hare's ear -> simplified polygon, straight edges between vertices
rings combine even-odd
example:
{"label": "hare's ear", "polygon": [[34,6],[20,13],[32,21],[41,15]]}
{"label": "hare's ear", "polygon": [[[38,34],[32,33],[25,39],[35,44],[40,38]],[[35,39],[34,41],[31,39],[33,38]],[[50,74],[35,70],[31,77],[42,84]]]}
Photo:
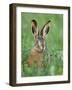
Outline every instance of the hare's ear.
{"label": "hare's ear", "polygon": [[43,27],[41,31],[41,34],[44,39],[46,36],[46,34],[48,34],[50,27],[50,21],[51,23],[50,19]]}
{"label": "hare's ear", "polygon": [[36,20],[32,20],[32,32],[35,36],[38,35],[38,29]]}

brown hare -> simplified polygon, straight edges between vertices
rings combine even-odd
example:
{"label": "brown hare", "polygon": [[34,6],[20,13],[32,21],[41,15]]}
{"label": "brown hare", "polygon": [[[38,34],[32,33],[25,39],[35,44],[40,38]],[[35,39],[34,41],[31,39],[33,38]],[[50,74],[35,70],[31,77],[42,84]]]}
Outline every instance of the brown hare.
{"label": "brown hare", "polygon": [[36,20],[32,20],[32,32],[34,35],[35,43],[34,47],[31,51],[30,55],[28,59],[28,65],[30,66],[34,65],[38,67],[40,67],[44,64],[42,62],[43,60],[43,52],[45,49],[45,42],[46,34],[48,34],[50,27],[50,23],[51,21],[50,20],[45,24],[40,32],[39,33],[38,28]]}

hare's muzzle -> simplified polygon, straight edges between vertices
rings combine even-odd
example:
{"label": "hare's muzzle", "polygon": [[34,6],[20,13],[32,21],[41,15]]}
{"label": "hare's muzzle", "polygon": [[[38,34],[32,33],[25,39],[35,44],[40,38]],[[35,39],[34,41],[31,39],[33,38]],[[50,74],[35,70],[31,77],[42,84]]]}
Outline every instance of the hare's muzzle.
{"label": "hare's muzzle", "polygon": [[43,38],[42,37],[38,37],[38,45],[41,51],[43,51],[45,48],[45,42]]}

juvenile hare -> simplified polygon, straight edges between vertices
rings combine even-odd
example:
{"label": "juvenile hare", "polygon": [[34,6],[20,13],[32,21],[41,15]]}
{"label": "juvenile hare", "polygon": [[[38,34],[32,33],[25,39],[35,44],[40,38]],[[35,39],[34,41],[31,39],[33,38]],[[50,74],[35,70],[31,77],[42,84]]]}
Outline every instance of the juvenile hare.
{"label": "juvenile hare", "polygon": [[29,66],[36,65],[37,67],[41,67],[42,66],[43,56],[43,52],[45,49],[45,40],[46,34],[48,34],[50,26],[50,22],[52,22],[50,20],[45,24],[40,32],[38,30],[37,24],[36,20],[32,20],[32,32],[34,35],[35,43],[34,47],[31,51],[31,53],[28,59],[28,64]]}

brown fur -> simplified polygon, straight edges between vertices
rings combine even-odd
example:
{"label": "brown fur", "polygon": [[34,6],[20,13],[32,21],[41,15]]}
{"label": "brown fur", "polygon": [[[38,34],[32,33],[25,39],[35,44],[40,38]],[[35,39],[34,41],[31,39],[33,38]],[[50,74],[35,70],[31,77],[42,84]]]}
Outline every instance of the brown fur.
{"label": "brown fur", "polygon": [[30,66],[34,65],[40,67],[42,66],[43,54],[44,53],[36,49],[36,48],[35,46],[32,50],[28,60],[28,65]]}

